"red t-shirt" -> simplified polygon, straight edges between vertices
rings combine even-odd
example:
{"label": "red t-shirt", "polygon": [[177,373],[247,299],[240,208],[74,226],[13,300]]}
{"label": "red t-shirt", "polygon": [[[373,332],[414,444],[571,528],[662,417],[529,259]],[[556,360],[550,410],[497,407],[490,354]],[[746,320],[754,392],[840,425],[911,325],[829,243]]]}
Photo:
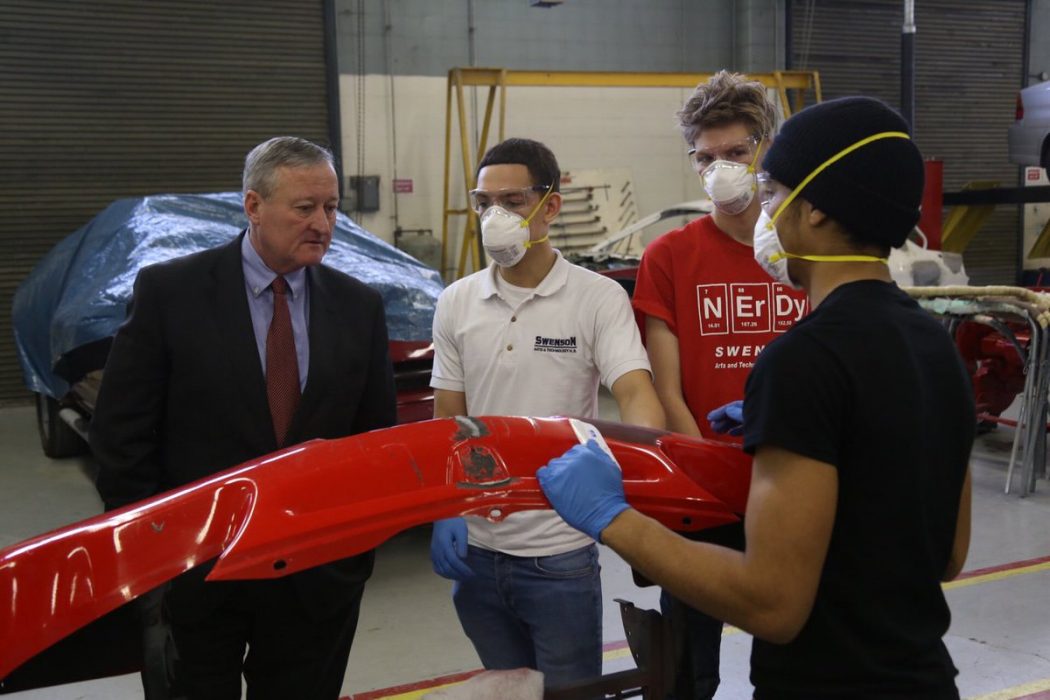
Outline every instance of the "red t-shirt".
{"label": "red t-shirt", "polygon": [[743,398],[745,380],[757,356],[765,346],[809,312],[805,294],[773,281],[754,260],[752,247],[740,243],[721,231],[709,215],[658,237],[646,248],[639,269],[632,303],[636,311],[665,321],[678,338],[684,399],[704,437],[740,442],[738,438],[712,433],[706,417],[710,411],[728,402]]}

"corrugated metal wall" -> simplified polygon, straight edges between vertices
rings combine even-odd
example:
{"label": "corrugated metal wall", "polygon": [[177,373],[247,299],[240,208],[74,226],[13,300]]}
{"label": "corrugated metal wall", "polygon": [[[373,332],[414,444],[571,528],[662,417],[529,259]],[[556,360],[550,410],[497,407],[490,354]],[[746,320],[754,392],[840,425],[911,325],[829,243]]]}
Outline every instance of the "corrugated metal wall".
{"label": "corrugated metal wall", "polygon": [[328,137],[323,0],[173,0],[0,0],[0,150],[0,200],[4,213],[0,230],[0,331],[0,402],[28,397],[15,356],[9,309],[14,289],[46,251],[116,198],[153,193],[239,190],[243,158],[251,146],[273,135],[294,134],[327,144]]}
{"label": "corrugated metal wall", "polygon": [[[1018,185],[1018,168],[1007,161],[1006,130],[1014,119],[1014,101],[1021,82],[1025,24],[1025,0],[975,0],[963,3],[952,0],[920,0],[915,3],[916,39],[916,141],[925,156],[944,160],[945,191],[957,191],[968,181],[997,180],[1006,188]],[[820,70],[825,99],[862,93],[879,98],[900,107],[900,37],[903,14],[903,0],[792,0],[791,13],[792,67]],[[1000,205],[965,252],[965,263],[973,284],[1014,283],[1018,272],[1019,216],[1016,205]]]}

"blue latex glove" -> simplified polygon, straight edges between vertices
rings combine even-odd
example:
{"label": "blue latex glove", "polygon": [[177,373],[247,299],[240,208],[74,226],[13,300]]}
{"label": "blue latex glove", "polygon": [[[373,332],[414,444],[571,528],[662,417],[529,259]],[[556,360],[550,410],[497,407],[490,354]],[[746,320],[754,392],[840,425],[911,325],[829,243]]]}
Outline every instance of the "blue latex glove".
{"label": "blue latex glove", "polygon": [[709,412],[707,418],[713,430],[718,433],[725,433],[736,436],[743,434],[743,400],[737,400],[726,404]]}
{"label": "blue latex glove", "polygon": [[600,542],[602,532],[616,516],[629,507],[625,499],[620,469],[593,439],[585,444],[575,445],[563,455],[550,461],[548,465],[539,469],[536,474],[541,488],[556,511],[567,523]]}
{"label": "blue latex glove", "polygon": [[457,517],[434,522],[431,545],[431,558],[434,571],[442,577],[454,580],[465,580],[473,576],[474,572],[466,562],[468,547],[468,531],[466,521],[461,517]]}

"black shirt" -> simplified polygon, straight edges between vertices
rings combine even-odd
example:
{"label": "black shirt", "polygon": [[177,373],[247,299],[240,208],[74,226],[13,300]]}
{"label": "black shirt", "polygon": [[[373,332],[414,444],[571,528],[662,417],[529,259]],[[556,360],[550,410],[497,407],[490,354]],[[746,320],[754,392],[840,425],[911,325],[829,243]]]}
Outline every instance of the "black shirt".
{"label": "black shirt", "polygon": [[766,444],[833,465],[838,471],[838,499],[834,526],[813,610],[797,639],[783,646],[754,639],[751,678],[758,698],[958,698],[953,680],[957,672],[942,641],[951,618],[940,584],[951,554],[963,481],[974,436],[975,407],[969,378],[949,334],[894,284],[867,279],[838,287],[808,316],[762,352],[746,384],[744,448],[751,453]]}

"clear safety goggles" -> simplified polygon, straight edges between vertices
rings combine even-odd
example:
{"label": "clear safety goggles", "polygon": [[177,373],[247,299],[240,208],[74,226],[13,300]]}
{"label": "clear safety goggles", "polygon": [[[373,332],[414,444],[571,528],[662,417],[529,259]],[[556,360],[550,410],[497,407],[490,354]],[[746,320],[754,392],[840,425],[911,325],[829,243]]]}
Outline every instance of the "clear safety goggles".
{"label": "clear safety goggles", "polygon": [[757,190],[756,195],[763,209],[768,215],[772,216],[772,211],[770,205],[775,197],[777,181],[772,178],[768,172],[763,171],[757,174]]}
{"label": "clear safety goggles", "polygon": [[497,205],[505,209],[519,213],[528,209],[530,197],[534,193],[545,192],[549,195],[554,186],[535,185],[530,187],[518,188],[507,188],[494,191],[475,189],[469,192],[470,207],[479,215],[483,214],[490,206]]}
{"label": "clear safety goggles", "polygon": [[687,154],[695,172],[700,176],[714,162],[720,160],[740,163],[746,165],[751,165],[756,161],[761,139],[754,135],[738,141],[724,143],[699,149],[695,148],[688,149]]}

